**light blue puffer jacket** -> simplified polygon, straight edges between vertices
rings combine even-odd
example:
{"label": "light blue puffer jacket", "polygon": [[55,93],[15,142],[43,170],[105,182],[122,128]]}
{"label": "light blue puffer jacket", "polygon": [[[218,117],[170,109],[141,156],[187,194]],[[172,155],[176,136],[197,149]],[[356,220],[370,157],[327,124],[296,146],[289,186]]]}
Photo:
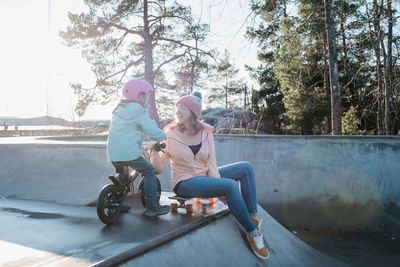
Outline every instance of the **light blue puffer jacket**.
{"label": "light blue puffer jacket", "polygon": [[147,134],[150,139],[156,141],[160,141],[164,140],[166,136],[162,130],[158,128],[156,122],[149,117],[148,112],[143,106],[135,102],[131,102],[127,103],[121,103],[114,109],[108,137],[107,148],[108,162],[117,161],[128,161],[136,159],[141,155],[142,143],[143,143],[144,133]]}

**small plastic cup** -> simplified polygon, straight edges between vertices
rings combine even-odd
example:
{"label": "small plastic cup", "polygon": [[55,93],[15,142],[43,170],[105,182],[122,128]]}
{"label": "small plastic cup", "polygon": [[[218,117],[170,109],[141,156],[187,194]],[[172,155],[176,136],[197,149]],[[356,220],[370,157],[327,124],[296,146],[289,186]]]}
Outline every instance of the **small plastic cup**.
{"label": "small plastic cup", "polygon": [[214,204],[215,202],[215,198],[208,198],[209,205],[210,204]]}
{"label": "small plastic cup", "polygon": [[193,211],[193,204],[186,204],[186,210],[188,213],[192,213]]}
{"label": "small plastic cup", "polygon": [[170,204],[171,208],[171,211],[176,212],[178,207],[178,203],[172,203]]}

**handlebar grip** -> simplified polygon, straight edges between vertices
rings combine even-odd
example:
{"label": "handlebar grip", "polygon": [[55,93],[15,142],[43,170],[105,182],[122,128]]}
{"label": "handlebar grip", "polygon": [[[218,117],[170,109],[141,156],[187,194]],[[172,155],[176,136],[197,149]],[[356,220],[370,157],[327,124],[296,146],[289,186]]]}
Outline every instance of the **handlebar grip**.
{"label": "handlebar grip", "polygon": [[156,143],[154,146],[154,149],[157,151],[163,151],[161,150],[166,148],[166,144],[165,143],[161,143],[160,145],[160,143]]}

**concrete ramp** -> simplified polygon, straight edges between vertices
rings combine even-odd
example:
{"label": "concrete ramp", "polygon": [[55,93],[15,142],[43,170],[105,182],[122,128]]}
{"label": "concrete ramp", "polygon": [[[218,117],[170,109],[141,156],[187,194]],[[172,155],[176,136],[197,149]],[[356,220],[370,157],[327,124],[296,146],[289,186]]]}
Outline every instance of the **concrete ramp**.
{"label": "concrete ramp", "polygon": [[259,215],[264,221],[262,227],[266,242],[270,252],[270,258],[264,261],[260,260],[253,254],[244,234],[241,230],[231,214],[224,216],[209,224],[171,241],[157,246],[157,239],[150,241],[154,244],[153,248],[142,251],[134,248],[95,264],[92,266],[113,266],[117,265],[122,266],[309,266],[347,266],[347,265],[323,254],[303,242],[277,222],[266,212],[259,205]]}

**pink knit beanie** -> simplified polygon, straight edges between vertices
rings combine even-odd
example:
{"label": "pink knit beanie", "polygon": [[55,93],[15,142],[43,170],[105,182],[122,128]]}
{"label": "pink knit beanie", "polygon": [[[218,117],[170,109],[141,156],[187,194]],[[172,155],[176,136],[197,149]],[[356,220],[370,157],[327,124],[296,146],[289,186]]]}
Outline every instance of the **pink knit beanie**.
{"label": "pink knit beanie", "polygon": [[190,95],[187,95],[182,97],[176,102],[176,106],[180,104],[184,105],[195,114],[197,120],[200,117],[202,109],[202,105],[201,101],[202,97],[200,92],[194,92]]}

